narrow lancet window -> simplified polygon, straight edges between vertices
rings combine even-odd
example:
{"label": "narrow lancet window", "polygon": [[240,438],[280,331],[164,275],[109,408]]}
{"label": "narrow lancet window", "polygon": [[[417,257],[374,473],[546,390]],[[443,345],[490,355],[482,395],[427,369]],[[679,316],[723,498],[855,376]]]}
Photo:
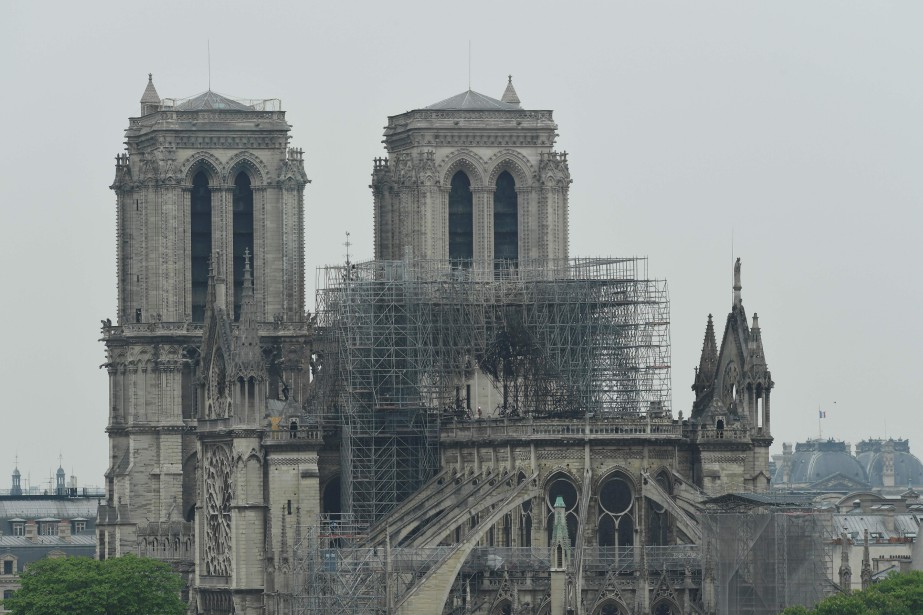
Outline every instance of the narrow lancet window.
{"label": "narrow lancet window", "polygon": [[190,256],[191,278],[191,316],[193,322],[203,322],[207,295],[209,267],[209,261],[212,245],[212,220],[211,193],[207,176],[201,171],[194,176],[191,196],[190,225],[191,252]]}
{"label": "narrow lancet window", "polygon": [[463,266],[467,266],[473,258],[473,198],[468,177],[463,171],[459,171],[452,177],[449,198],[449,259]]}
{"label": "narrow lancet window", "polygon": [[233,245],[234,267],[234,319],[239,321],[241,304],[245,261],[244,257],[245,251],[252,256],[254,250],[253,239],[253,193],[249,176],[242,171],[236,176],[233,203]]}
{"label": "narrow lancet window", "polygon": [[503,171],[497,179],[494,200],[494,257],[499,268],[515,268],[518,261],[518,201],[515,186],[515,181],[509,172]]}

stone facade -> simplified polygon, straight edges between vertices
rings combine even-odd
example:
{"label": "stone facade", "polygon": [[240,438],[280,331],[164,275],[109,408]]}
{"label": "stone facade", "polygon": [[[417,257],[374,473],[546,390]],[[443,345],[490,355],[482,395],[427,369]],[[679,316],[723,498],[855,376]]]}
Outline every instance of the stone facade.
{"label": "stone facade", "polygon": [[[696,399],[689,419],[675,418],[661,405],[592,417],[584,408],[571,408],[567,418],[531,417],[528,407],[507,416],[456,413],[435,431],[438,470],[429,481],[373,526],[345,538],[335,525],[350,518],[341,508],[339,485],[347,420],[324,424],[337,410],[308,402],[314,390],[313,326],[304,309],[304,171],[301,151],[287,149],[289,127],[277,101],[240,102],[209,92],[186,101],[161,100],[149,79],[140,116],[129,121],[126,150],[116,161],[118,296],[118,322],[103,321],[110,389],[109,432],[111,462],[97,524],[98,558],[137,553],[165,559],[187,575],[191,611],[208,615],[311,613],[339,614],[331,601],[311,597],[325,588],[306,580],[304,532],[327,526],[330,554],[347,545],[388,568],[397,552],[441,554],[412,576],[390,572],[378,606],[403,614],[454,612],[545,614],[707,613],[695,510],[701,499],[731,491],[762,491],[768,487],[769,395],[773,385],[764,358],[757,317],[749,327],[741,301],[739,262],[732,305],[719,353],[710,319],[695,385]],[[471,91],[389,119],[384,142],[390,158],[375,160],[372,179],[376,260],[431,259],[447,263],[448,281],[473,268],[489,278],[515,277],[522,263],[546,263],[549,280],[562,270],[549,264],[568,258],[568,192],[570,181],[566,155],[553,150],[557,127],[550,111],[525,111],[510,81],[500,101]],[[468,558],[484,549],[507,549],[481,565]]]}
{"label": "stone facade", "polygon": [[[109,425],[110,457],[105,501],[98,511],[97,556],[102,558],[134,552],[167,560],[187,576],[194,602],[202,612],[261,612],[274,558],[286,547],[282,538],[299,510],[309,513],[317,508],[316,455],[303,453],[318,448],[316,433],[289,427],[289,415],[298,417],[310,380],[310,330],[304,297],[304,189],[307,182],[301,151],[288,148],[290,127],[278,101],[235,101],[210,92],[184,101],[159,98],[150,78],[141,101],[141,116],[130,118],[125,153],[117,155],[115,176],[118,303],[117,322],[102,321],[110,390]],[[280,441],[283,428],[286,438],[303,443],[296,456],[263,441]],[[293,470],[273,459],[273,451],[281,451]],[[270,514],[279,514],[273,533]]]}
{"label": "stone facade", "polygon": [[[390,157],[374,161],[371,187],[374,195],[375,257],[382,260],[399,260],[407,258],[471,261],[484,268],[498,261],[514,262],[535,259],[566,259],[568,255],[568,198],[570,178],[566,154],[553,151],[557,128],[550,111],[522,109],[511,81],[502,101],[469,91],[421,109],[389,117],[383,141]],[[461,202],[456,209],[456,196]]]}

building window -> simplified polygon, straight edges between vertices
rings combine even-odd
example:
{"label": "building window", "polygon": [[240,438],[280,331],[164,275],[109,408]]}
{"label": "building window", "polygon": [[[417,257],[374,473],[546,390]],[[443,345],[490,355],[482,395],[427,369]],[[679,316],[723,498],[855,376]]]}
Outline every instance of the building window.
{"label": "building window", "polygon": [[191,305],[193,322],[204,322],[209,270],[209,262],[212,246],[212,216],[211,193],[207,176],[201,171],[194,176],[191,196],[190,225],[191,253],[190,257],[191,275]]}
{"label": "building window", "polygon": [[13,590],[4,590],[3,595],[3,599],[6,600],[12,598],[13,594]]}
{"label": "building window", "polygon": [[43,536],[54,536],[58,534],[58,524],[52,522],[40,523],[40,529],[39,534]]}
{"label": "building window", "polygon": [[24,536],[24,523],[14,523],[12,527],[14,536]]}
{"label": "building window", "polygon": [[86,522],[84,521],[75,521],[74,524],[74,533],[80,533],[85,531],[86,529]]}
{"label": "building window", "polygon": [[497,268],[509,268],[514,267],[518,260],[518,200],[513,177],[509,172],[503,171],[497,179],[494,197],[494,260],[503,262],[497,262]]}
{"label": "building window", "polygon": [[239,321],[242,298],[243,280],[245,261],[245,252],[252,258],[254,250],[254,222],[253,218],[254,200],[250,177],[246,173],[242,172],[236,176],[233,200],[233,246],[234,290],[234,319]]}
{"label": "building window", "polygon": [[473,259],[473,197],[470,187],[470,179],[463,171],[459,171],[452,177],[449,198],[449,259],[464,266]]}
{"label": "building window", "polygon": [[3,575],[11,575],[15,573],[15,561],[8,559],[3,561]]}

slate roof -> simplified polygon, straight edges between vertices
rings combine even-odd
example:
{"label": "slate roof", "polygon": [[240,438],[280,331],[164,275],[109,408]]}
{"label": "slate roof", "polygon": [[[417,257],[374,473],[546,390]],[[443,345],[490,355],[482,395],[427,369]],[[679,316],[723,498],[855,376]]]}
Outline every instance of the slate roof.
{"label": "slate roof", "polygon": [[430,110],[519,110],[518,105],[506,103],[469,89],[466,91],[433,104],[425,108]]}
{"label": "slate roof", "polygon": [[72,519],[76,517],[91,518],[95,519],[98,505],[98,499],[90,498],[46,499],[18,498],[16,499],[0,499],[0,519],[11,520],[18,518],[35,519],[45,518],[64,519]]}
{"label": "slate roof", "polygon": [[211,91],[207,91],[199,95],[193,97],[184,101],[177,106],[175,110],[182,111],[215,110],[226,110],[253,111],[252,107],[217,93]]}

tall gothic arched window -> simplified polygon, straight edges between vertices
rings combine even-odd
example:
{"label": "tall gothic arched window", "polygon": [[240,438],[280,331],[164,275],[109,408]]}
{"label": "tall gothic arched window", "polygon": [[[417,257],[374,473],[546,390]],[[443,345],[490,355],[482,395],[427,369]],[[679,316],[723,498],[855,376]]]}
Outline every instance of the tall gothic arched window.
{"label": "tall gothic arched window", "polygon": [[473,259],[473,197],[470,187],[470,179],[463,171],[459,171],[452,177],[449,198],[449,260],[465,265]]}
{"label": "tall gothic arched window", "polygon": [[240,172],[235,179],[235,187],[233,199],[233,246],[234,268],[234,319],[239,321],[242,296],[243,280],[245,261],[245,252],[249,253],[252,258],[254,245],[253,238],[254,227],[253,216],[253,193],[249,176],[245,172]]}
{"label": "tall gothic arched window", "polygon": [[497,264],[500,268],[515,267],[518,260],[518,200],[515,185],[515,181],[509,172],[505,171],[498,176],[494,196],[494,260],[504,262]]}
{"label": "tall gothic arched window", "polygon": [[200,170],[194,177],[191,195],[190,218],[191,312],[192,322],[204,322],[208,284],[209,262],[212,246],[212,215],[211,192],[206,174]]}

